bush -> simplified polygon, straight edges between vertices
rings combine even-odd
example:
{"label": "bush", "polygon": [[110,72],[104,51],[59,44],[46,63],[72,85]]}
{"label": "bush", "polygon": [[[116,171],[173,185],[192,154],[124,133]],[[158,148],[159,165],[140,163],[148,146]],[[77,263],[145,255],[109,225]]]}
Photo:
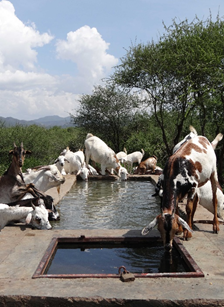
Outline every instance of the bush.
{"label": "bush", "polygon": [[40,165],[52,164],[64,148],[68,147],[72,150],[77,151],[84,143],[84,139],[80,138],[80,134],[81,132],[79,128],[72,127],[66,128],[54,127],[49,129],[42,127],[34,125],[30,126],[25,126],[17,125],[14,127],[7,128],[2,126],[0,129],[0,137],[1,141],[0,146],[0,174],[2,174],[9,166],[11,162],[11,157],[8,156],[9,151],[13,149],[14,143],[18,146],[20,146],[22,141],[23,143],[24,149],[32,151],[31,155],[27,156],[24,163],[23,170],[34,167]]}

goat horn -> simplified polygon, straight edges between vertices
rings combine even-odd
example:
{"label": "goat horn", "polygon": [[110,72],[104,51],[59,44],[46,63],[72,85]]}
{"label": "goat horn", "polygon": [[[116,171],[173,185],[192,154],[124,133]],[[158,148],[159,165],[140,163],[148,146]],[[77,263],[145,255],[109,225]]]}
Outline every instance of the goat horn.
{"label": "goat horn", "polygon": [[193,233],[193,231],[189,226],[186,221],[182,219],[182,218],[178,216],[178,221],[183,227],[184,228],[188,230],[189,232]]}

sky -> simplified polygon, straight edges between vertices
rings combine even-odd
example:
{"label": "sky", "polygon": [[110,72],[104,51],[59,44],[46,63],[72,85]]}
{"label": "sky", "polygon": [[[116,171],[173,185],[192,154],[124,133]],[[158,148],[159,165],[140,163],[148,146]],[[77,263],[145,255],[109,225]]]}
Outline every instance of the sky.
{"label": "sky", "polygon": [[224,17],[224,0],[218,0],[112,0],[23,0],[0,0],[0,117],[12,117],[25,120],[30,120],[52,115],[57,115],[64,118],[71,114],[75,115],[82,94],[91,94],[95,86],[104,85],[103,80],[113,74],[114,68],[120,64],[120,59],[125,56],[127,51],[131,45],[140,43],[145,44],[157,39],[165,33],[163,23],[167,26],[172,25],[174,18],[177,23],[187,19],[190,23],[196,16],[201,20],[207,20],[211,13],[213,19]]}

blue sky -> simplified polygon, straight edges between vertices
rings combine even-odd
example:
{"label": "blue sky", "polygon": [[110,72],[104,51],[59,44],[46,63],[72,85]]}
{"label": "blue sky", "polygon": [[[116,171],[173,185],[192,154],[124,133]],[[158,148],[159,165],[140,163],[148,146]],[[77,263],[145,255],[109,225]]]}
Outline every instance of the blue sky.
{"label": "blue sky", "polygon": [[174,18],[177,23],[186,19],[190,22],[197,16],[201,20],[206,20],[211,13],[215,21],[218,12],[221,19],[224,15],[224,2],[220,0],[207,1],[207,0],[188,1],[176,0],[76,0],[1,0],[0,6],[0,116],[7,117],[11,116],[20,119],[30,120],[50,115],[69,116],[69,113],[75,114],[75,110],[79,107],[80,94],[91,94],[94,85],[102,84],[102,79],[113,73],[113,67],[119,64],[120,58],[124,56],[132,43],[145,43],[155,40],[164,33],[163,21],[167,27],[172,24]]}

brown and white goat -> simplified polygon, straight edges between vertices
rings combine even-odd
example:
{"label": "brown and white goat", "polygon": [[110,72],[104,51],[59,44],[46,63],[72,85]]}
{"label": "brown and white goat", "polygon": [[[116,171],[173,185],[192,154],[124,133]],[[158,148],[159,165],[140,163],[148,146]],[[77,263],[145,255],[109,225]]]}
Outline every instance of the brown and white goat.
{"label": "brown and white goat", "polygon": [[[187,239],[191,237],[193,216],[197,205],[197,195],[194,190],[210,181],[212,189],[212,198],[214,211],[213,228],[213,233],[218,233],[219,229],[219,224],[217,216],[217,182],[218,182],[216,166],[216,156],[212,145],[204,136],[196,136],[184,143],[168,160],[163,172],[163,195],[161,207],[161,214],[156,217],[149,225],[142,230],[143,235],[147,234],[151,229],[157,225],[161,235],[166,250],[170,251],[172,248],[172,244],[175,233],[179,231],[180,227],[183,226],[184,230],[184,239]],[[177,215],[178,203],[187,194],[187,204],[186,208],[187,214],[187,223]]]}
{"label": "brown and white goat", "polygon": [[154,174],[157,164],[157,158],[156,156],[152,156],[145,160],[140,163],[137,169],[137,173],[145,174],[147,170],[151,170]]}
{"label": "brown and white goat", "polygon": [[21,170],[21,169],[23,165],[26,154],[30,154],[31,152],[27,150],[24,150],[23,143],[21,143],[21,146],[17,147],[14,143],[14,149],[9,152],[10,155],[12,155],[12,161],[6,172],[0,177],[0,202],[2,203],[6,203],[15,200],[14,196],[15,196],[17,192],[20,187],[25,185]]}

